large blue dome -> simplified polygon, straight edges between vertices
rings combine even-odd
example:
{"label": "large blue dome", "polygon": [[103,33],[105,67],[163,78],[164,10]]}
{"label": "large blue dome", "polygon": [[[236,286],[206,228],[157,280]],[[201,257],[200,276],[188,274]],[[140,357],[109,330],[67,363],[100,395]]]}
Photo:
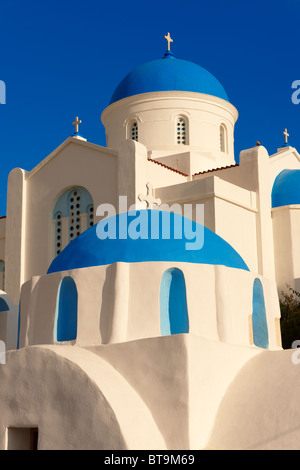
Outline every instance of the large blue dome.
{"label": "large blue dome", "polygon": [[197,64],[184,60],[176,59],[171,52],[167,52],[163,58],[146,63],[138,67],[127,75],[120,83],[116,89],[109,103],[113,103],[124,98],[144,93],[166,91],[182,91],[202,93],[215,96],[223,99],[229,101],[228,97],[223,87],[217,79],[209,72]]}
{"label": "large blue dome", "polygon": [[272,208],[279,207],[289,205],[295,205],[300,204],[300,170],[291,170],[287,169],[279,173],[274,182],[272,190]]}
{"label": "large blue dome", "polygon": [[[104,219],[84,232],[70,243],[53,261],[49,268],[48,273],[95,266],[107,265],[117,262],[125,262],[132,263],[137,262],[160,261],[185,262],[203,264],[221,265],[250,271],[239,254],[223,239],[207,228],[177,214],[156,210],[141,210],[136,213],[132,212],[119,214],[114,217]],[[132,234],[132,223],[135,227],[140,224],[139,232],[142,238],[131,239],[125,234]],[[193,242],[191,234],[195,234],[200,242],[199,249],[187,249]],[[101,239],[98,234],[106,232],[110,229],[110,238]],[[170,218],[170,224],[164,225],[163,219],[168,214]],[[181,239],[176,230],[181,227],[182,231]],[[168,227],[170,227],[170,235],[166,238]],[[146,230],[141,229],[146,226]]]}

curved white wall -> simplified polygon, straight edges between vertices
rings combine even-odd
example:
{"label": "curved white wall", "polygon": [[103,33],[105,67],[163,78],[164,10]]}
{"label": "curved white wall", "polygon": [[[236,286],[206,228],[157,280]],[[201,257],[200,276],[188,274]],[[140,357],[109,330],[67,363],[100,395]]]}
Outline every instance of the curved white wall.
{"label": "curved white wall", "polygon": [[259,277],[263,286],[269,338],[269,349],[282,349],[277,340],[277,319],[281,318],[275,283],[253,273],[236,268],[183,262],[153,262],[125,263],[119,262],[111,265],[91,267],[59,272],[42,276],[37,276],[23,285],[21,296],[21,316],[19,344],[21,348],[36,344],[56,344],[54,332],[57,295],[61,279],[70,275],[76,284],[78,295],[78,326],[75,346],[84,347],[88,345],[113,344],[161,336],[161,307],[160,296],[163,274],[172,267],[182,271],[185,281],[188,318],[189,325],[188,332],[193,335],[215,341],[250,346],[249,316],[252,312],[254,280]]}

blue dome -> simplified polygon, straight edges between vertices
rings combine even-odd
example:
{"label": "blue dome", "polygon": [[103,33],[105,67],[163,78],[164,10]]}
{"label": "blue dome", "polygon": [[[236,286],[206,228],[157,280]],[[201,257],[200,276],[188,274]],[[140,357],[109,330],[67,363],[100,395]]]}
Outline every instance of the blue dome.
{"label": "blue dome", "polygon": [[209,72],[197,64],[184,60],[176,59],[171,52],[167,52],[163,58],[149,62],[140,66],[128,74],[120,83],[116,89],[111,99],[110,104],[127,97],[150,92],[171,91],[182,91],[202,93],[215,96],[223,99],[229,101],[228,97],[224,89],[218,80]]}
{"label": "blue dome", "polygon": [[300,204],[300,170],[284,170],[280,173],[279,173],[274,182],[272,190],[272,206],[273,208],[287,205]]}
{"label": "blue dome", "polygon": [[[107,265],[117,262],[126,262],[131,263],[138,262],[161,261],[184,262],[203,264],[222,265],[249,271],[248,267],[238,253],[223,239],[207,228],[177,214],[156,210],[142,210],[135,212],[123,213],[103,220],[84,232],[70,243],[53,261],[49,268],[48,273],[95,266]],[[133,240],[133,227],[139,227],[140,237]],[[191,249],[194,235],[194,242],[198,241],[199,249]],[[170,216],[170,224],[163,223],[166,216]],[[110,236],[104,239],[103,234],[109,232]],[[167,240],[165,226],[170,233]],[[178,236],[178,228],[181,228],[182,236]],[[131,239],[126,235],[131,234]]]}

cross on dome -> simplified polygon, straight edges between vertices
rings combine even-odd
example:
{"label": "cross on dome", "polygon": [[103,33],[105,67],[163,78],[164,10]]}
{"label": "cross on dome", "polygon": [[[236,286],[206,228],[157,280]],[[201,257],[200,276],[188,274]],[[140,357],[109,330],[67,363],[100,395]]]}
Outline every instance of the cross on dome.
{"label": "cross on dome", "polygon": [[147,189],[147,195],[145,196],[141,194],[138,197],[138,199],[142,202],[146,202],[148,208],[152,209],[153,205],[159,206],[161,204],[161,200],[159,198],[155,198],[153,192],[153,186],[149,181],[146,185]]}
{"label": "cross on dome", "polygon": [[173,43],[173,38],[172,40],[169,32],[168,33],[168,34],[163,37],[167,40],[168,46],[168,51],[170,51],[170,45],[172,41]]}

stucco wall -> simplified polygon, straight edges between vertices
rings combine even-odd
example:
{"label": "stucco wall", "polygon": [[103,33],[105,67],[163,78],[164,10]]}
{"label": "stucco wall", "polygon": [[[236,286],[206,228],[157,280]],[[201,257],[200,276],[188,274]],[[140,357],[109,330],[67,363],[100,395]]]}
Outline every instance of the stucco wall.
{"label": "stucco wall", "polygon": [[0,448],[4,450],[8,447],[7,436],[7,427],[38,427],[38,450],[52,449],[56,450],[103,449],[119,450],[134,449],[166,449],[165,443],[156,425],[150,412],[136,392],[120,374],[105,361],[91,352],[73,347],[34,347],[8,353],[6,365],[0,365],[1,392],[0,397],[1,410],[0,421]]}

